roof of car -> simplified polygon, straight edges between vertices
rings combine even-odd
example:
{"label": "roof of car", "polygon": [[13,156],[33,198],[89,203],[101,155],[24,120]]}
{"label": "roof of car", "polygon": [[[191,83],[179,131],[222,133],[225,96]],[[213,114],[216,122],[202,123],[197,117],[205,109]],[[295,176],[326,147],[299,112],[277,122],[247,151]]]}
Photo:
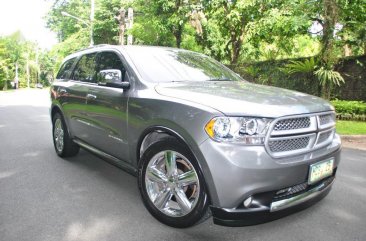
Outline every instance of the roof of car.
{"label": "roof of car", "polygon": [[137,45],[117,45],[101,44],[99,45],[98,45],[82,49],[70,55],[65,58],[65,61],[72,58],[77,57],[83,54],[87,53],[91,53],[96,51],[112,49],[120,50],[129,52],[130,51],[134,49],[138,49],[145,48],[143,49],[147,51],[156,50],[166,50],[185,51],[189,51],[187,50],[170,47],[157,46]]}

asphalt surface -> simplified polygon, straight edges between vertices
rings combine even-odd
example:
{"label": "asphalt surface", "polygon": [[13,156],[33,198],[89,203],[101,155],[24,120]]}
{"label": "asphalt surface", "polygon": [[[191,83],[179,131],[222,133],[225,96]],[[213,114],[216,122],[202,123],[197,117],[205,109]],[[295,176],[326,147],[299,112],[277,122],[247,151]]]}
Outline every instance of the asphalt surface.
{"label": "asphalt surface", "polygon": [[0,241],[38,240],[71,241],[134,240],[286,240],[343,240],[366,240],[366,151],[343,149],[342,162],[338,170],[338,176],[332,191],[324,200],[303,211],[269,223],[247,227],[232,228],[213,225],[212,219],[188,229],[175,229],[164,225],[155,220],[144,207],[140,199],[135,178],[114,166],[85,151],[81,151],[78,156],[65,160],[60,158],[55,154],[52,141],[48,94],[47,90],[20,90],[11,92],[0,92]]}

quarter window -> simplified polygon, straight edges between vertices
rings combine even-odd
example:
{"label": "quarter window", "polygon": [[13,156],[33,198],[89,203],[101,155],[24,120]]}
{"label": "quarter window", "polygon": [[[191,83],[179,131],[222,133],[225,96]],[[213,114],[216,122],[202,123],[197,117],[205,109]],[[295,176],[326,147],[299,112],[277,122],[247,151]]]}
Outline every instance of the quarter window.
{"label": "quarter window", "polygon": [[95,83],[96,81],[95,59],[96,53],[91,53],[93,54],[87,54],[81,57],[81,58],[77,64],[73,74],[73,79],[85,82],[88,82]]}

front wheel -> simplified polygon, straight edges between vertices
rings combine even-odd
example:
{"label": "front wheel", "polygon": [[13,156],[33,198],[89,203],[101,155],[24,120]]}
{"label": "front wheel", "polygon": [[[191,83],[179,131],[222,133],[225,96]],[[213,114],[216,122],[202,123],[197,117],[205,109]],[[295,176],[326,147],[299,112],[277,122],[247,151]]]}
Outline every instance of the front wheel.
{"label": "front wheel", "polygon": [[79,149],[79,146],[75,143],[74,143],[70,137],[64,120],[60,113],[56,113],[53,117],[53,140],[56,153],[61,157],[69,157],[74,156],[78,153]]}
{"label": "front wheel", "polygon": [[146,207],[153,216],[160,221],[170,226],[182,228],[192,226],[205,217],[208,207],[208,199],[205,187],[203,176],[196,160],[189,150],[180,142],[174,138],[168,137],[153,144],[146,150],[142,157],[140,162],[138,182],[141,195]]}

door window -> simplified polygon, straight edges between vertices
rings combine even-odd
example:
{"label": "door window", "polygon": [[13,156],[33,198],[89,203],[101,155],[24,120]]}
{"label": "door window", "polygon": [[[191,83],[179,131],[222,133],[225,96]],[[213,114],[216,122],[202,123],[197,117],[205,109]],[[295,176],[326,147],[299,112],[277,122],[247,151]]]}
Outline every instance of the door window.
{"label": "door window", "polygon": [[76,80],[85,82],[96,83],[96,73],[95,66],[96,68],[95,59],[96,53],[91,53],[93,54],[87,54],[81,57],[81,58],[77,64],[73,74],[73,80]]}
{"label": "door window", "polygon": [[[112,52],[103,52],[99,54],[97,70],[98,74],[100,71],[113,70],[120,70],[122,75],[122,82],[124,79],[125,70],[122,63],[122,62],[120,58],[116,53]],[[98,84],[104,84],[102,79],[98,79]]]}
{"label": "door window", "polygon": [[56,79],[66,79],[70,74],[72,69],[70,68],[72,67],[74,62],[76,58],[72,58],[72,59],[67,60],[61,67],[56,77]]}

